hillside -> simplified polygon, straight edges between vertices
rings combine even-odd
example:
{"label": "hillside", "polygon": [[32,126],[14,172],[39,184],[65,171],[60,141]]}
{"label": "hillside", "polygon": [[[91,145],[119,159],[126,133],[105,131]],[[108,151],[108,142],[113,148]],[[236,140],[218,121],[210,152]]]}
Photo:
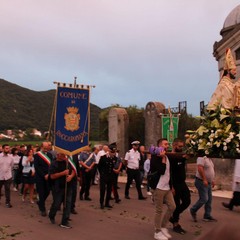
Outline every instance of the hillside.
{"label": "hillside", "polygon": [[[49,128],[55,94],[55,90],[51,90],[38,92],[25,88],[19,86],[15,84],[9,82],[3,79],[0,79],[0,131],[8,129],[20,129],[24,130],[28,128],[36,128],[41,131],[47,131]],[[91,119],[90,128],[90,136],[97,137],[99,130],[99,115],[101,110],[98,106],[91,104],[90,107],[90,121]]]}

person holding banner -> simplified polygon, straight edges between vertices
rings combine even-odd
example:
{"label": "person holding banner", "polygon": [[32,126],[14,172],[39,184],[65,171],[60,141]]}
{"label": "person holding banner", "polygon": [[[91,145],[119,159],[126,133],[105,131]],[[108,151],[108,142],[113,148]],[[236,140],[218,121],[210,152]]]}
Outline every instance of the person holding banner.
{"label": "person holding banner", "polygon": [[55,224],[55,218],[56,214],[62,203],[63,203],[63,213],[61,222],[60,227],[65,228],[72,228],[69,224],[69,219],[71,208],[72,192],[72,188],[73,178],[76,176],[75,171],[70,159],[68,159],[64,153],[57,153],[56,157],[56,161],[52,162],[49,168],[49,175],[52,182],[51,186],[52,188],[53,201],[48,215],[50,220],[52,224]]}
{"label": "person holding banner", "polygon": [[38,195],[39,199],[37,203],[42,216],[47,216],[46,211],[45,202],[50,192],[50,189],[48,180],[49,176],[48,171],[49,171],[49,167],[52,161],[52,155],[48,152],[49,150],[49,143],[44,141],[41,145],[41,151],[38,151],[34,156],[35,177],[36,184],[36,188]]}

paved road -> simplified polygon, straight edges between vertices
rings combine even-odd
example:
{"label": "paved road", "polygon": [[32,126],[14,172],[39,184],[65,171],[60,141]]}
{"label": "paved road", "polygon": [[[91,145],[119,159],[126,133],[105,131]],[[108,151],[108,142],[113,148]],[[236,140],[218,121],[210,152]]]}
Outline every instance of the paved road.
{"label": "paved road", "polygon": [[[92,202],[77,200],[77,208],[78,214],[71,216],[73,229],[62,229],[56,224],[54,225],[50,223],[48,218],[40,216],[36,205],[21,201],[21,197],[16,192],[12,192],[12,200],[13,208],[7,209],[4,204],[4,197],[1,201],[0,210],[1,215],[0,222],[0,239],[32,240],[53,239],[62,240],[69,239],[73,240],[77,239],[86,240],[90,240],[94,239],[101,240],[111,239],[116,240],[147,240],[153,239],[153,229],[154,206],[149,198],[145,201],[138,201],[135,187],[130,190],[130,194],[131,200],[123,199],[124,185],[121,182],[119,191],[122,198],[121,204],[114,204],[114,208],[110,210],[101,210],[99,207],[99,190],[98,186],[92,186],[91,191]],[[240,206],[231,212],[223,208],[220,203],[225,199],[217,196],[213,198],[213,216],[218,219],[218,223],[206,223],[200,219],[203,213],[201,209],[198,216],[200,220],[196,223],[192,222],[188,209],[183,213],[181,221],[182,226],[188,231],[185,235],[181,235],[174,233],[170,230],[174,240],[189,240],[196,239],[212,229],[216,229],[223,224],[230,223],[234,225],[235,223],[239,224],[240,214]],[[61,211],[56,217],[56,222],[59,223],[61,218]],[[192,195],[192,202],[196,201],[197,196],[194,192]],[[50,196],[47,203],[48,209],[51,201]],[[171,223],[168,227],[171,228]]]}

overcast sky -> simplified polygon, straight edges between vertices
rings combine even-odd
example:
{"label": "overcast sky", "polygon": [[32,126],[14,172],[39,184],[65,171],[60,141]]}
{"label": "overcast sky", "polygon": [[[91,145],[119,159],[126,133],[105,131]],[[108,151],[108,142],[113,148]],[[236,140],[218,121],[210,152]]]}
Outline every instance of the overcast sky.
{"label": "overcast sky", "polygon": [[95,0],[0,0],[0,78],[35,91],[43,91],[56,88],[54,81],[70,83],[74,83],[74,76],[77,76],[77,83],[82,84],[97,85],[91,92],[91,102],[102,108],[115,104],[123,106],[136,105],[144,108],[149,101],[160,101],[167,106],[176,107],[179,101],[187,101],[189,114],[199,115],[199,101],[208,102],[219,80],[217,63],[212,54],[214,42],[221,40],[220,31],[228,14],[239,4],[239,0]]}

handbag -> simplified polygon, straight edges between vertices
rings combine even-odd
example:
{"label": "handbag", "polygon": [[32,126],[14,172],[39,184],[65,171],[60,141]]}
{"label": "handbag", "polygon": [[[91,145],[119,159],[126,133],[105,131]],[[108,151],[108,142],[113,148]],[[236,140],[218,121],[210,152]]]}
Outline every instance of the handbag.
{"label": "handbag", "polygon": [[149,172],[147,176],[147,180],[150,187],[150,188],[154,190],[155,188],[156,190],[156,187],[159,181],[161,174],[160,175],[159,171],[154,171],[156,172]]}

